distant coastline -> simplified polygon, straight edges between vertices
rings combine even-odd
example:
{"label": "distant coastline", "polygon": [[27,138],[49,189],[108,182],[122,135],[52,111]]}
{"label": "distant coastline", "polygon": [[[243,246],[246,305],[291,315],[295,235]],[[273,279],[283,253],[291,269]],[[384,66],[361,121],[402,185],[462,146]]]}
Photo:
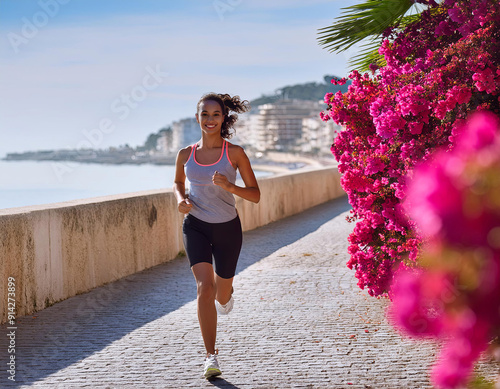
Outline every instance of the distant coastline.
{"label": "distant coastline", "polygon": [[77,150],[55,150],[33,151],[18,153],[9,153],[1,160],[8,161],[24,161],[28,160],[41,161],[63,161],[85,163],[110,164],[142,164],[147,163],[151,164],[168,165],[175,164],[175,155],[167,156],[142,152],[136,152],[132,149],[126,148],[121,149],[107,150],[95,150],[91,149]]}
{"label": "distant coastline", "polygon": [[[118,165],[122,164],[137,165],[143,164],[166,165],[175,165],[175,155],[162,155],[158,153],[138,152],[131,148],[116,148],[118,149],[100,150],[87,149],[81,150],[56,150],[34,151],[15,153],[9,153],[0,160],[7,161],[61,161],[83,163],[106,164],[113,164]],[[255,169],[263,171],[269,171],[275,173],[285,172],[290,170],[294,170],[309,166],[323,166],[336,164],[334,160],[325,156],[320,157],[312,156],[305,156],[288,153],[271,151],[264,154],[260,152],[257,156],[250,155],[251,162]]]}

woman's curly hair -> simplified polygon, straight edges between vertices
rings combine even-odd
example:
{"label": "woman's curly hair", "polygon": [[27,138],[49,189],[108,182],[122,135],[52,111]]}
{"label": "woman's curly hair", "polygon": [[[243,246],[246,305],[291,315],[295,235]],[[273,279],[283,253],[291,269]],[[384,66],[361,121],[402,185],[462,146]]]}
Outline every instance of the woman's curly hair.
{"label": "woman's curly hair", "polygon": [[[250,103],[246,100],[241,100],[239,96],[236,95],[231,97],[229,94],[219,94],[211,92],[202,96],[197,105],[197,111],[198,111],[201,103],[207,101],[215,101],[222,107],[224,118],[221,128],[221,134],[222,138],[228,139],[232,137],[235,131],[233,127],[238,118],[237,113],[243,113],[250,110]],[[229,129],[233,129],[232,133]],[[231,114],[230,112],[235,112]]]}

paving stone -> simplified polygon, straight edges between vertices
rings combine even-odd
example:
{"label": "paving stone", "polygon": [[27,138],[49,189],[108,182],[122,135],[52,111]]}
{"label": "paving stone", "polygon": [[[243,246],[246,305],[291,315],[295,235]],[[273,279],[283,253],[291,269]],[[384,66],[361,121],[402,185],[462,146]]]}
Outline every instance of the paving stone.
{"label": "paving stone", "polygon": [[[353,272],[347,268],[347,237],[354,226],[344,221],[349,209],[346,199],[342,198],[316,207],[303,213],[246,233],[234,285],[235,308],[230,315],[219,317],[217,345],[223,377],[209,382],[202,377],[204,349],[197,321],[195,284],[186,259],[179,258],[66,300],[33,315],[18,318],[16,338],[17,373],[15,383],[8,382],[5,369],[0,374],[0,387],[41,388],[307,388],[353,388],[368,389],[431,388],[428,371],[437,351],[436,344],[404,338],[389,325],[384,314],[388,301],[370,297],[357,287]],[[484,359],[477,368],[485,378],[494,378],[499,366]],[[2,335],[0,342],[0,364],[5,367],[7,355],[6,337]],[[1,335],[7,332],[5,325],[0,327]]]}

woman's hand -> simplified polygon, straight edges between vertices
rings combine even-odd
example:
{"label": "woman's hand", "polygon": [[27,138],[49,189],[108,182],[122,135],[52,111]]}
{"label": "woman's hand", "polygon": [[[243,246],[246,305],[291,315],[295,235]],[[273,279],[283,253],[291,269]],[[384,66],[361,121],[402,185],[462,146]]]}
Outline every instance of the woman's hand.
{"label": "woman's hand", "polygon": [[190,202],[189,198],[185,198],[185,199],[178,203],[178,209],[180,213],[186,214],[190,212],[193,206],[194,205]]}
{"label": "woman's hand", "polygon": [[225,175],[220,174],[218,171],[215,171],[214,176],[213,174],[212,180],[215,185],[219,186],[228,192],[233,186],[234,185],[230,183]]}

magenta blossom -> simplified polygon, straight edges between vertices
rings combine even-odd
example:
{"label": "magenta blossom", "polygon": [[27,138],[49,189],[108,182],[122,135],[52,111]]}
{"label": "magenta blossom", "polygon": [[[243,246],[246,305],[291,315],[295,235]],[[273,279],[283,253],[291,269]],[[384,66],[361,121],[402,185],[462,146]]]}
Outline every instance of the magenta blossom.
{"label": "magenta blossom", "polygon": [[490,112],[480,112],[472,115],[469,121],[456,130],[456,144],[452,150],[439,150],[431,158],[415,167],[412,177],[409,181],[404,207],[417,226],[417,230],[427,243],[420,254],[421,268],[417,270],[400,267],[391,290],[393,302],[390,312],[395,327],[414,336],[442,338],[446,341],[432,372],[433,383],[440,388],[457,388],[465,385],[471,377],[474,364],[486,349],[490,340],[500,332],[500,119]]}
{"label": "magenta blossom", "polygon": [[[384,56],[387,65],[376,69],[372,65],[370,75],[353,71],[349,76],[351,83],[347,92],[327,96],[328,110],[321,115],[324,120],[332,120],[345,128],[336,137],[330,149],[339,163],[339,172],[344,175],[341,183],[353,208],[349,221],[367,221],[363,228],[352,232],[357,251],[352,250],[350,265],[355,271],[361,288],[366,288],[370,294],[382,295],[388,292],[387,279],[391,279],[392,268],[403,262],[410,267],[418,266],[418,254],[422,236],[436,232],[444,234],[441,226],[475,220],[478,224],[487,219],[486,215],[472,214],[466,209],[459,215],[452,212],[443,216],[434,210],[426,210],[428,220],[435,219],[436,223],[430,222],[417,233],[412,222],[407,221],[406,211],[401,211],[401,202],[405,199],[408,189],[403,178],[411,175],[416,165],[429,159],[436,149],[451,150],[455,145],[463,122],[472,110],[499,110],[500,58],[497,54],[500,50],[500,8],[496,0],[447,0],[440,2],[428,2],[429,9],[423,12],[418,20],[402,29],[393,29],[386,32],[378,53]],[[457,204],[462,201],[460,187],[465,184],[458,176],[457,180],[448,179],[449,192],[444,196],[437,188],[435,192],[422,194],[426,201],[440,206],[439,201]],[[430,188],[449,170],[459,175],[461,167],[459,157],[455,163],[449,162],[446,169],[434,172],[425,179]],[[384,224],[373,224],[373,212],[384,217]],[[464,233],[457,230],[445,232],[459,241]],[[478,241],[480,230],[470,241]],[[485,152],[482,158],[486,161],[489,157]]]}
{"label": "magenta blossom", "polygon": [[[458,136],[456,148],[452,152],[442,151],[438,153],[428,162],[416,169],[414,178],[409,186],[405,209],[414,219],[420,228],[421,234],[425,236],[439,235],[450,242],[472,247],[487,244],[488,233],[500,222],[499,216],[491,209],[496,204],[489,205],[487,199],[482,199],[467,189],[481,184],[481,177],[471,177],[471,163],[477,163],[481,161],[489,161],[500,154],[500,136],[498,132],[498,120],[494,115],[484,113],[472,117],[467,128]],[[481,203],[478,209],[475,202]],[[465,225],[470,227],[465,229]]]}
{"label": "magenta blossom", "polygon": [[488,93],[495,93],[497,87],[493,71],[489,68],[478,72],[474,74],[472,78],[475,82],[475,85],[478,91],[485,91]]}

